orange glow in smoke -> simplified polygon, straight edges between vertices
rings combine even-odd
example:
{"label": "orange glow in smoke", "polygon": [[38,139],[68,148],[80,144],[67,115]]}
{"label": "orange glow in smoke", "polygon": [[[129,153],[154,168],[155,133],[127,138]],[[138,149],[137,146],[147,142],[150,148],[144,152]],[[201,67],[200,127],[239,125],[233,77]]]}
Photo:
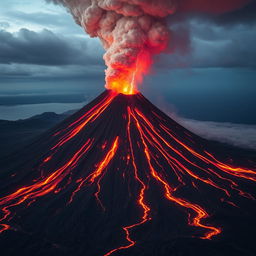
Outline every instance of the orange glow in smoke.
{"label": "orange glow in smoke", "polygon": [[143,76],[150,72],[149,71],[149,70],[152,63],[151,55],[149,51],[147,50],[141,50],[141,51],[134,65],[133,65],[127,70],[128,69],[123,70],[122,67],[116,67],[116,69],[121,71],[116,76],[112,77],[107,77],[106,79],[107,81],[106,88],[114,91],[117,93],[119,93],[127,95],[132,95],[137,93],[138,91],[138,85],[140,85],[141,84],[143,80]]}
{"label": "orange glow in smoke", "polygon": [[131,95],[136,94],[135,85],[130,82],[124,79],[120,78],[115,78],[114,80],[110,82],[109,86],[107,88],[112,90],[118,93],[121,93],[127,95]]}

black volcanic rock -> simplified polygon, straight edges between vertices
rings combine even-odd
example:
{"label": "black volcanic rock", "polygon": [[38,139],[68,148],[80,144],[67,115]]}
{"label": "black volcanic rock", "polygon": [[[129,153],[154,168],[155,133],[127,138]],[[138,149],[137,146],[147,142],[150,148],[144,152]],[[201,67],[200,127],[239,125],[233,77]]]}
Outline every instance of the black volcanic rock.
{"label": "black volcanic rock", "polygon": [[255,255],[254,235],[255,221],[255,205],[253,198],[255,175],[255,165],[252,159],[233,159],[234,153],[230,148],[219,149],[217,145],[209,143],[182,127],[159,110],[140,94],[132,95],[113,95],[110,91],[106,91],[89,104],[44,134],[22,150],[8,157],[1,163],[0,182],[1,193],[0,198],[0,243],[2,255],[89,255],[138,255],[142,256],[199,255],[209,256],[246,255]]}

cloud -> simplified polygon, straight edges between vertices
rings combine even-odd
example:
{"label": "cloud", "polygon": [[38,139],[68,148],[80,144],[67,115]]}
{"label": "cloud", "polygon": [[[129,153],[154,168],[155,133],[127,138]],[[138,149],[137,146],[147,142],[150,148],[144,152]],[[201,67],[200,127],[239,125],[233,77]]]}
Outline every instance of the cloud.
{"label": "cloud", "polygon": [[157,67],[164,68],[198,67],[202,68],[215,67],[239,67],[256,68],[255,58],[256,60],[256,24],[239,23],[235,23],[231,26],[216,24],[214,20],[204,19],[201,17],[191,17],[188,19],[182,19],[174,22],[170,25],[173,31],[172,44],[173,49],[172,54],[166,55],[162,55]]}
{"label": "cloud", "polygon": [[58,65],[58,66],[75,64],[79,65],[94,64],[98,63],[97,51],[95,55],[89,53],[88,46],[86,40],[82,41],[75,40],[73,41],[52,32],[48,30],[44,30],[40,32],[36,32],[26,29],[22,29],[16,33],[11,33],[0,29],[0,63],[5,64],[17,63],[53,66]]}
{"label": "cloud", "polygon": [[[62,75],[66,77],[85,76],[83,72],[97,69],[103,72],[105,68],[102,58],[104,51],[97,39],[89,39],[73,21],[71,15],[53,5],[46,4],[42,1],[33,4],[32,10],[22,5],[17,9],[18,1],[11,0],[6,7],[12,3],[12,8],[1,10],[3,15],[0,24],[0,48],[1,80],[22,75],[31,77],[36,76],[53,77]],[[171,30],[173,31],[171,39],[171,54],[163,54],[156,63],[156,67],[163,71],[170,68],[197,67],[250,67],[256,68],[256,14],[256,2],[254,1],[249,5],[229,13],[215,15],[209,14],[202,16],[202,14],[185,14],[172,16],[169,21]],[[30,29],[23,28],[16,32],[15,31],[22,26]]]}
{"label": "cloud", "polygon": [[10,24],[8,22],[2,21],[0,23],[0,29],[6,29],[10,27]]}
{"label": "cloud", "polygon": [[45,66],[41,65],[19,64],[10,64],[8,65],[4,64],[0,64],[0,82],[13,80],[32,79],[41,79],[39,80],[48,79],[58,79],[62,80],[69,79],[74,79],[76,80],[81,79],[100,78],[103,80],[104,73],[101,66],[96,65],[86,66],[69,65],[63,66]]}
{"label": "cloud", "polygon": [[237,26],[230,28],[224,28],[212,27],[212,32],[216,35],[215,39],[206,38],[203,32],[207,30],[207,24],[203,25],[205,26],[201,26],[201,31],[197,31],[198,27],[195,29],[194,34],[192,45],[193,51],[192,57],[192,61],[194,66],[216,67],[255,67],[256,65],[255,61],[256,57],[256,50],[255,46],[256,42],[256,33],[252,33],[251,27],[244,25]]}
{"label": "cloud", "polygon": [[[198,12],[192,13],[180,13],[169,18],[168,22],[172,31],[171,50],[171,54],[167,55],[163,55],[158,59],[157,67],[164,69],[174,68],[193,67],[207,68],[210,67],[243,67],[256,68],[256,50],[255,46],[256,42],[256,1],[254,0],[251,3],[239,9],[235,9],[231,12],[219,14],[203,14]],[[192,0],[199,3],[202,0]]]}
{"label": "cloud", "polygon": [[14,18],[17,20],[20,20],[25,21],[30,23],[43,24],[47,27],[50,26],[65,26],[70,25],[70,20],[68,19],[69,15],[69,14],[50,13],[40,12],[36,12],[28,13],[21,11],[16,10],[12,10],[5,13],[6,16]]}
{"label": "cloud", "polygon": [[256,14],[255,16],[256,10],[256,1],[254,0],[252,2],[240,9],[234,11],[230,13],[226,13],[222,15],[216,16],[211,17],[212,21],[214,21],[216,24],[224,26],[229,26],[237,24],[245,24],[252,25],[256,23]]}
{"label": "cloud", "polygon": [[178,122],[189,130],[202,137],[206,139],[218,141],[224,143],[230,144],[238,147],[251,149],[256,150],[256,125],[247,125],[243,124],[225,123],[218,122],[200,121],[182,118],[176,116],[175,118]]}
{"label": "cloud", "polygon": [[178,2],[180,11],[189,12],[206,13],[210,14],[211,13],[216,14],[220,14],[236,10],[241,8],[245,6],[253,0],[213,0],[215,1],[209,0],[179,0]]}
{"label": "cloud", "polygon": [[9,79],[27,78],[31,78],[35,77],[40,78],[71,78],[75,79],[96,77],[102,75],[104,71],[104,65],[101,56],[103,50],[99,47],[99,43],[95,40],[87,40],[83,38],[77,38],[71,39],[46,29],[38,32],[33,31],[26,29],[22,29],[17,32],[8,32],[4,30],[0,30],[0,73],[1,81],[5,81]]}
{"label": "cloud", "polygon": [[[21,28],[25,28],[30,29],[35,31],[39,31],[43,29],[47,29],[55,32],[62,33],[63,35],[75,37],[80,36],[86,37],[86,35],[81,27],[74,24],[73,19],[69,13],[65,12],[61,12],[50,10],[51,11],[46,10],[34,12],[28,12],[17,10],[8,10],[3,13],[2,17],[3,23],[8,23],[8,27],[2,27],[3,29],[7,29],[9,31],[16,31]],[[0,23],[0,29],[1,27],[1,22]]]}

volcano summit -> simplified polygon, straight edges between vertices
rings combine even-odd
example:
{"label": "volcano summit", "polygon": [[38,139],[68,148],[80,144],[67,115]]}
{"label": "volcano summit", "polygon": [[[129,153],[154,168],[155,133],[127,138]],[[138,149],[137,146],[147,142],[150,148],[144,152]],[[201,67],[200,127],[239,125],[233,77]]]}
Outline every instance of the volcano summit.
{"label": "volcano summit", "polygon": [[207,142],[179,125],[154,106],[142,94],[126,95],[107,90],[88,105],[36,140],[22,151],[10,157],[7,164],[2,164],[1,178],[0,217],[0,242],[3,255],[174,255],[217,255],[226,255],[230,252],[235,254],[247,249],[246,255],[253,255],[253,229],[255,209],[252,204],[254,198],[252,193],[256,176],[255,168],[242,168],[234,161],[225,157],[221,160],[207,149]]}

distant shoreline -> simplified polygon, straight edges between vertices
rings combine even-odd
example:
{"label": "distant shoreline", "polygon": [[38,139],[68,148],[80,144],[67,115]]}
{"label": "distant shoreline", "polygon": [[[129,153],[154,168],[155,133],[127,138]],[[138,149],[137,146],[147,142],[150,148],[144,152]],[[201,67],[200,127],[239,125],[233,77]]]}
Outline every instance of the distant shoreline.
{"label": "distant shoreline", "polygon": [[47,112],[54,112],[57,114],[61,114],[65,112],[70,110],[79,109],[88,103],[85,100],[84,102],[74,103],[45,103],[33,104],[11,105],[0,105],[0,120],[16,121],[17,120],[30,118],[30,117],[41,114]]}

